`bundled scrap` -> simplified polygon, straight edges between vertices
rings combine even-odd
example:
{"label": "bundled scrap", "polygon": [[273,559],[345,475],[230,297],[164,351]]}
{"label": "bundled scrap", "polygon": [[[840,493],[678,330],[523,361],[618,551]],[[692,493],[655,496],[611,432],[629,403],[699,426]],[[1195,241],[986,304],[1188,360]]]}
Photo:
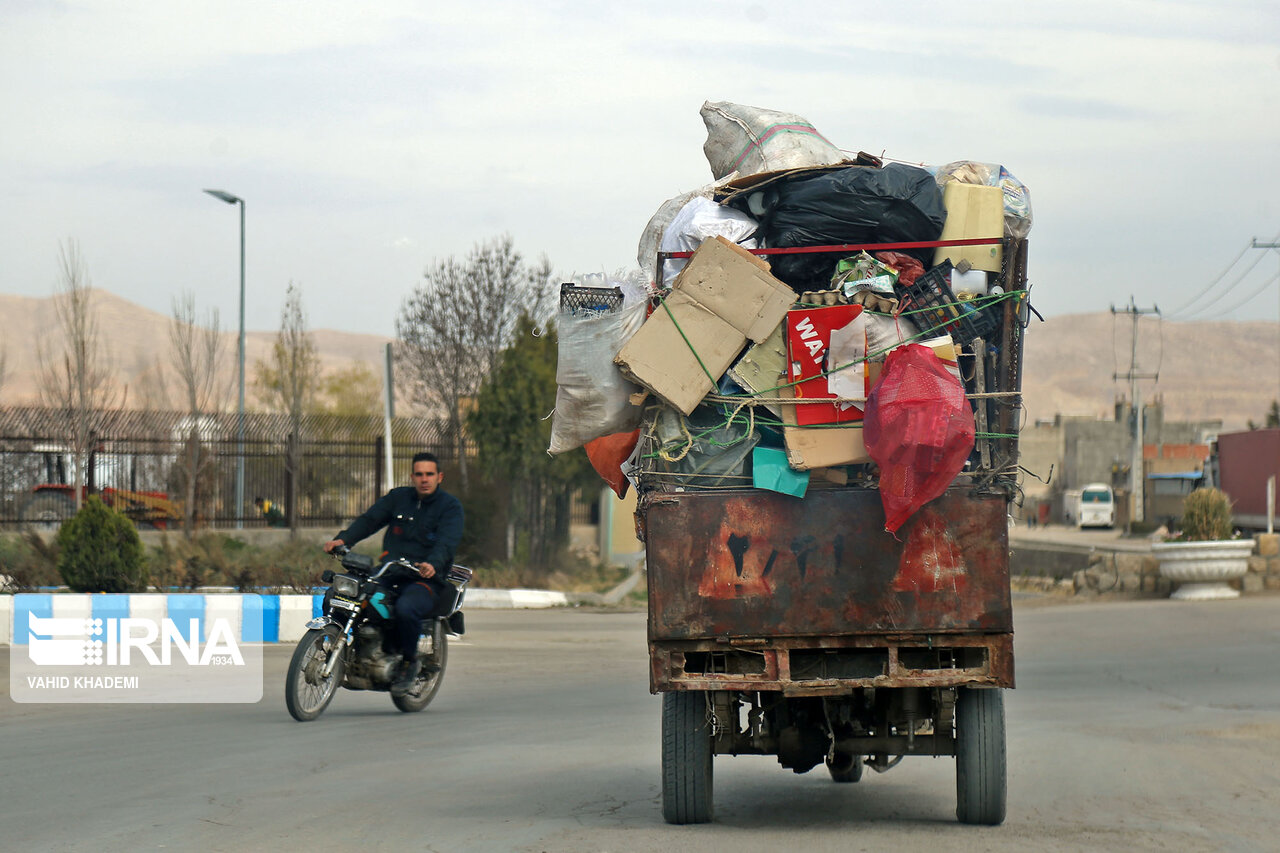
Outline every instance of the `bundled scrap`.
{"label": "bundled scrap", "polygon": [[551,453],[584,445],[598,471],[621,496],[630,482],[643,492],[755,487],[801,497],[810,489],[852,484],[879,487],[890,533],[962,474],[991,470],[989,453],[975,451],[975,437],[985,438],[989,398],[1015,398],[1019,388],[996,387],[983,367],[1009,322],[1006,302],[1026,299],[1007,256],[1030,231],[1031,213],[1028,190],[1001,166],[960,161],[933,170],[844,154],[801,117],[722,102],[702,106],[714,183],[663,204],[641,236],[639,262],[653,274],[647,285],[603,289],[566,285],[561,298],[559,386]]}

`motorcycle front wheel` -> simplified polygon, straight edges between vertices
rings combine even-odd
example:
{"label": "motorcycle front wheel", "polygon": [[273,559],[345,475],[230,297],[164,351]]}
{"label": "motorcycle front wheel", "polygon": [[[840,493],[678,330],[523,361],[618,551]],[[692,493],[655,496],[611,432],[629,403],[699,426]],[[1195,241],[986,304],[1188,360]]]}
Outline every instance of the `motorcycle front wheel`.
{"label": "motorcycle front wheel", "polygon": [[[288,668],[285,687],[286,706],[294,719],[305,722],[316,719],[325,709],[336,693],[343,680],[345,662],[341,648],[343,641],[338,626],[330,625],[322,629],[309,629],[296,648]],[[330,673],[326,678],[321,675],[326,662],[336,648],[339,654]]]}
{"label": "motorcycle front wheel", "polygon": [[424,659],[424,663],[431,662],[439,665],[439,671],[429,674],[424,671],[419,676],[412,689],[404,695],[391,697],[397,709],[407,713],[420,711],[427,707],[434,698],[440,687],[444,676],[448,654],[447,638],[442,630],[436,634],[436,648],[432,655]]}

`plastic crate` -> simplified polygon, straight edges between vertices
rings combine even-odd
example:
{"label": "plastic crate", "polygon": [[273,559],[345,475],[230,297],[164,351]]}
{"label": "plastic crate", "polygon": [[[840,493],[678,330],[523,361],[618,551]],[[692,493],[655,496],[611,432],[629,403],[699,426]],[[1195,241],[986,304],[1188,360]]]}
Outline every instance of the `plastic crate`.
{"label": "plastic crate", "polygon": [[560,312],[577,316],[601,314],[616,310],[624,303],[621,288],[597,288],[578,286],[571,283],[562,283],[560,294]]}
{"label": "plastic crate", "polygon": [[903,311],[911,313],[912,318],[922,329],[932,329],[934,334],[949,333],[957,344],[967,344],[977,337],[987,338],[997,325],[997,320],[990,312],[957,300],[947,283],[953,265],[945,260],[909,285],[898,285],[897,289],[903,296]]}

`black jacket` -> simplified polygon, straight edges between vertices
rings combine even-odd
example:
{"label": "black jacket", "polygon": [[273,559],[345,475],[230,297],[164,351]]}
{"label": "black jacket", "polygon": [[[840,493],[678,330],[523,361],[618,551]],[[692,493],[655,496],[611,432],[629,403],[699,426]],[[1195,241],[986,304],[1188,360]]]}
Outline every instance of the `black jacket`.
{"label": "black jacket", "polygon": [[382,546],[389,559],[404,557],[414,563],[430,562],[441,576],[452,563],[463,532],[464,515],[461,503],[453,496],[438,489],[430,496],[419,498],[414,487],[406,486],[391,490],[335,537],[349,547],[375,533],[383,527],[387,527]]}

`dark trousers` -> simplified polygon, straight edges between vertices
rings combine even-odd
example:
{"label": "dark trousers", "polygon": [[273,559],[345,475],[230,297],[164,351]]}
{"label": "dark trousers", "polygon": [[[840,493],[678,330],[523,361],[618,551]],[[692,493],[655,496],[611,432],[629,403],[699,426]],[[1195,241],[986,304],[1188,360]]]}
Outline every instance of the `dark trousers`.
{"label": "dark trousers", "polygon": [[399,591],[394,606],[395,633],[401,654],[408,660],[416,658],[418,641],[421,631],[421,621],[435,614],[438,598],[438,590],[427,580],[417,580],[398,585]]}

